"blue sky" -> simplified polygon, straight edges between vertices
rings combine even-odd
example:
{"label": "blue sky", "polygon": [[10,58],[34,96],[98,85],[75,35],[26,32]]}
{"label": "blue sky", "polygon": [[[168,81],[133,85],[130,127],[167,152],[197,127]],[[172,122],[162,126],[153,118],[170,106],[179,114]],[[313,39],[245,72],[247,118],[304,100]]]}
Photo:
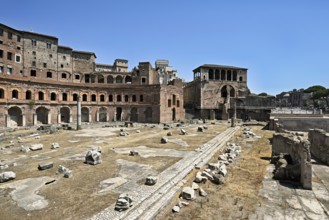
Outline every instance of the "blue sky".
{"label": "blue sky", "polygon": [[137,66],[139,61],[148,61],[154,64],[155,59],[168,59],[171,65],[179,71],[179,76],[188,81],[192,81],[192,70],[203,64],[213,64],[230,65],[248,68],[248,85],[253,93],[266,92],[273,95],[285,91],[307,87],[318,84],[329,87],[328,67],[329,61],[329,0],[323,0],[278,0],[274,1],[254,0],[208,0],[203,1],[191,0],[169,0],[165,1],[153,0],[125,0],[121,1],[105,0],[82,1],[64,0],[49,1],[43,0],[19,0],[1,2],[0,22],[20,30],[25,30],[57,36],[61,45],[69,46],[77,50],[92,51],[96,53],[98,63],[113,63],[114,59],[119,58],[128,59],[130,68]]}

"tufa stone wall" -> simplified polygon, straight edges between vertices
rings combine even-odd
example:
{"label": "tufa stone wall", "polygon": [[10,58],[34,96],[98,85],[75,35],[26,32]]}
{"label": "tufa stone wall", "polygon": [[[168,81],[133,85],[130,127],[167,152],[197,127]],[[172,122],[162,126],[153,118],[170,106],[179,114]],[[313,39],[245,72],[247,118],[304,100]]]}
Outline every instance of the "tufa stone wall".
{"label": "tufa stone wall", "polygon": [[283,177],[289,179],[295,179],[300,182],[303,188],[308,189],[312,189],[312,168],[311,164],[310,143],[308,140],[304,140],[300,137],[291,134],[281,133],[277,133],[273,135],[272,158],[280,155],[289,155],[289,158],[291,158],[290,164],[281,165],[276,171],[275,176],[279,172],[281,173],[280,177]]}
{"label": "tufa stone wall", "polygon": [[319,129],[310,129],[309,134],[309,140],[311,144],[311,153],[315,158],[328,165],[329,165],[329,133],[326,133],[326,131]]}

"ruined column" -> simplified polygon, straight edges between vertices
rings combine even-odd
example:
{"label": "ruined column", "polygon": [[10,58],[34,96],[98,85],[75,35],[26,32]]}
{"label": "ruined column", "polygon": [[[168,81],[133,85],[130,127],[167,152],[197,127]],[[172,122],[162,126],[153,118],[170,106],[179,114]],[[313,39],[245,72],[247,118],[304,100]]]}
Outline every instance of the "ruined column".
{"label": "ruined column", "polygon": [[7,113],[5,116],[6,118],[6,127],[10,127],[10,117]]}
{"label": "ruined column", "polygon": [[236,114],[236,101],[234,98],[234,102],[233,106],[234,104],[233,111],[233,117],[231,119],[231,127],[236,127],[236,121],[237,123]]}
{"label": "ruined column", "polygon": [[57,123],[60,124],[61,122],[61,113],[59,111],[57,118]]}
{"label": "ruined column", "polygon": [[99,110],[97,110],[96,113],[96,122],[99,122]]}
{"label": "ruined column", "polygon": [[33,115],[33,124],[34,126],[37,125],[37,115],[35,112]]}
{"label": "ruined column", "polygon": [[49,109],[48,114],[48,119],[47,124],[51,124],[51,113]]}
{"label": "ruined column", "polygon": [[81,130],[81,108],[80,95],[78,95],[77,98],[77,130]]}
{"label": "ruined column", "polygon": [[26,118],[25,114],[22,114],[22,126],[26,126]]}

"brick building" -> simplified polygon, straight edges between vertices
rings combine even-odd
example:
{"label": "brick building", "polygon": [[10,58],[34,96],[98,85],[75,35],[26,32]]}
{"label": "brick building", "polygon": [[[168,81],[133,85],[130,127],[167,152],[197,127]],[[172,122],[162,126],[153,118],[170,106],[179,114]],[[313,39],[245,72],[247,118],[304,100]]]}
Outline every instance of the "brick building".
{"label": "brick building", "polygon": [[141,62],[132,71],[128,71],[128,61],[123,59],[116,59],[113,65],[105,64],[96,64],[96,56],[94,52],[78,51],[66,46],[59,45],[56,37],[37,33],[17,30],[0,23],[0,126],[12,127],[19,126],[30,126],[40,124],[70,123],[77,121],[77,99],[81,96],[82,112],[82,122],[130,121],[155,123],[174,121],[184,119],[185,115],[183,107],[183,92],[181,79],[177,79],[165,85],[160,85],[157,72],[149,62]]}
{"label": "brick building", "polygon": [[184,103],[186,108],[190,112],[202,118],[213,119],[229,119],[229,114],[228,110],[232,108],[231,103],[232,98],[238,99],[239,98],[244,98],[248,94],[247,81],[247,69],[238,67],[218,65],[208,64],[200,66],[193,70],[194,77],[193,81],[185,85],[184,90]]}
{"label": "brick building", "polygon": [[193,69],[194,79],[192,82],[185,84],[184,89],[184,105],[186,112],[190,113],[199,118],[212,119],[219,119],[226,120],[233,116],[234,105],[236,105],[237,117],[243,119],[247,119],[268,120],[270,112],[275,106],[275,98],[270,96],[264,97],[256,96],[251,94],[247,86],[247,69],[239,67],[219,65],[210,64],[206,64]]}

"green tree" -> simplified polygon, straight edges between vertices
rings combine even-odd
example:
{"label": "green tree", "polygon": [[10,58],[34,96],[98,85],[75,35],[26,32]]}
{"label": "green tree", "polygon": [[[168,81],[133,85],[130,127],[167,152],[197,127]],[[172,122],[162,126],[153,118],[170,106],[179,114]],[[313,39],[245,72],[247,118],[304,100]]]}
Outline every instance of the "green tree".
{"label": "green tree", "polygon": [[268,94],[264,92],[263,92],[259,94],[257,95],[259,96],[268,96]]}
{"label": "green tree", "polygon": [[320,85],[316,85],[312,86],[308,88],[305,90],[304,89],[304,93],[310,93],[315,92],[322,91],[326,90],[326,88]]}

